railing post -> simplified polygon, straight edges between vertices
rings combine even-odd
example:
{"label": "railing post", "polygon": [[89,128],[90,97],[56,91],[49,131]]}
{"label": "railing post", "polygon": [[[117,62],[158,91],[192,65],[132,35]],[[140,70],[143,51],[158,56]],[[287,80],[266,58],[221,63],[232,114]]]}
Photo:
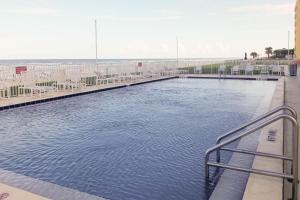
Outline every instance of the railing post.
{"label": "railing post", "polygon": [[216,160],[219,164],[220,160],[220,149],[218,149],[216,153]]}
{"label": "railing post", "polygon": [[205,159],[205,175],[206,181],[209,181],[209,167],[207,163],[208,163],[209,159],[209,154],[206,154]]}

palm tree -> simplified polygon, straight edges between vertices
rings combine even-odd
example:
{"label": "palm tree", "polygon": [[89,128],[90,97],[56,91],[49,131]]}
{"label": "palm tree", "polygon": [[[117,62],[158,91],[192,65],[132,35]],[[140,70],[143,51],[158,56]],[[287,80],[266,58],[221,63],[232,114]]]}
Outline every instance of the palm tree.
{"label": "palm tree", "polygon": [[270,58],[270,54],[271,56],[273,52],[273,48],[271,47],[267,47],[265,48],[265,52],[268,56],[268,60]]}
{"label": "palm tree", "polygon": [[253,58],[254,60],[257,56],[258,58],[258,53],[256,52],[251,52],[250,56],[254,57]]}

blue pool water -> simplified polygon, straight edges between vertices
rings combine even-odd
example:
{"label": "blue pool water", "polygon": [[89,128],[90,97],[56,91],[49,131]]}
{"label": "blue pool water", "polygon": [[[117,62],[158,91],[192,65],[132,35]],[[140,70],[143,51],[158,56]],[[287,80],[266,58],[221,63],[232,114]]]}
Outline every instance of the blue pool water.
{"label": "blue pool water", "polygon": [[91,194],[114,200],[139,199],[189,199],[194,200],[205,199],[203,160],[205,150],[213,144],[219,135],[235,127],[251,118],[267,90],[274,90],[275,82],[227,80],[173,79],[165,81],[119,89],[66,99],[1,112],[0,145],[0,168],[8,170]]}

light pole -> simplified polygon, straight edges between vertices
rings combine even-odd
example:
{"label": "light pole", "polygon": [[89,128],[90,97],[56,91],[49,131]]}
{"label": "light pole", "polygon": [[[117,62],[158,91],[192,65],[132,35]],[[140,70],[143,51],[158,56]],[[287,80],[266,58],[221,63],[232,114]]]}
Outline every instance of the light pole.
{"label": "light pole", "polygon": [[179,67],[179,47],[178,40],[178,36],[176,36],[176,42],[177,56],[177,70]]}
{"label": "light pole", "polygon": [[95,60],[97,64],[98,62],[98,36],[97,23],[97,19],[95,19]]}
{"label": "light pole", "polygon": [[288,64],[290,64],[290,43],[289,45],[290,41],[290,31],[288,31]]}
{"label": "light pole", "polygon": [[288,56],[290,52],[289,46],[290,36],[290,31],[288,31]]}

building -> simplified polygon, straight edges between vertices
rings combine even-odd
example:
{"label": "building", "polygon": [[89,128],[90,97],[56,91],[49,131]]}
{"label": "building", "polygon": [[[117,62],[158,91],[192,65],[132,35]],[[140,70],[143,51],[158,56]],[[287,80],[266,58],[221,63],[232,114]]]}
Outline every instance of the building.
{"label": "building", "polygon": [[279,49],[273,50],[272,58],[279,59],[284,59],[289,55],[291,55],[293,58],[294,54],[295,56],[294,49],[288,49],[282,48],[284,49]]}
{"label": "building", "polygon": [[297,0],[296,4],[295,13],[295,42],[296,54],[296,58],[300,59],[300,0]]}

